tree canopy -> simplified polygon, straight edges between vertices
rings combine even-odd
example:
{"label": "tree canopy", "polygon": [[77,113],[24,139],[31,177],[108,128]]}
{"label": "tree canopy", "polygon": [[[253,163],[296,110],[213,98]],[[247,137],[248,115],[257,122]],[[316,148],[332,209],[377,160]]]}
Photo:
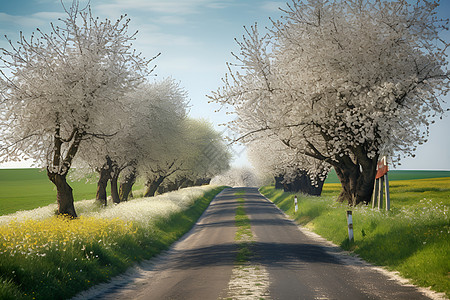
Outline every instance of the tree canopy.
{"label": "tree canopy", "polygon": [[[227,168],[230,156],[218,133],[209,125],[187,119],[188,108],[187,92],[172,78],[151,82],[148,77],[153,71],[150,64],[158,55],[150,59],[144,58],[132,45],[137,33],[128,33],[129,19],[122,15],[116,21],[96,19],[89,7],[80,10],[79,1],[73,1],[72,6],[66,10],[66,18],[60,20],[59,26],[52,24],[50,34],[39,30],[29,38],[22,35],[16,43],[9,41],[10,49],[1,49],[0,88],[0,162],[20,160],[26,157],[32,159],[36,166],[46,168],[49,179],[55,184],[57,191],[58,213],[76,217],[72,190],[66,178],[71,167],[75,165],[80,169],[99,172],[97,199],[106,204],[106,186],[109,180],[114,203],[127,199],[137,175],[144,176],[150,185],[162,181],[174,173],[183,171],[192,178],[196,176],[210,177]],[[204,164],[204,159],[212,159],[203,153],[203,148],[211,144],[215,145],[223,161]],[[121,180],[120,191],[117,183]]]}
{"label": "tree canopy", "polygon": [[294,0],[285,10],[283,18],[273,22],[273,28],[262,36],[256,25],[246,30],[246,35],[238,43],[241,49],[240,53],[235,55],[238,63],[230,66],[230,71],[225,78],[223,87],[209,96],[215,101],[233,106],[239,116],[232,125],[241,135],[241,140],[248,142],[257,137],[259,132],[267,131],[289,147],[315,159],[326,162],[335,168],[343,187],[339,200],[354,204],[370,201],[377,160],[382,155],[387,155],[393,163],[399,160],[399,155],[413,155],[417,145],[426,142],[429,127],[435,117],[442,116],[441,97],[447,94],[449,87],[446,50],[449,44],[440,37],[441,31],[446,30],[447,20],[437,20],[434,15],[438,2],[423,1],[413,5],[405,1],[382,1],[354,0],[334,1],[312,0],[306,2]]}

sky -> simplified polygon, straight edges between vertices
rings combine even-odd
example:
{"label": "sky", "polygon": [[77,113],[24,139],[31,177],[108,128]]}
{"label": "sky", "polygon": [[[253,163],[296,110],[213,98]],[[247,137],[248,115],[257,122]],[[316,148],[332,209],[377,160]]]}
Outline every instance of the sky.
{"label": "sky", "polygon": [[[245,32],[243,26],[248,27],[257,23],[261,29],[271,24],[269,18],[278,19],[281,14],[279,7],[286,7],[286,1],[241,0],[91,0],[90,4],[94,15],[115,20],[122,14],[127,14],[131,18],[130,31],[138,31],[134,47],[149,58],[162,53],[154,62],[157,66],[154,72],[156,79],[160,78],[171,77],[178,81],[189,93],[190,103],[190,115],[195,118],[204,118],[211,121],[217,129],[225,134],[230,134],[225,126],[220,126],[234,118],[229,114],[217,104],[209,103],[206,96],[222,85],[221,79],[227,71],[226,62],[234,62],[231,52],[239,53],[239,49],[234,39],[240,39]],[[4,35],[13,41],[18,40],[20,30],[28,37],[38,28],[44,31],[49,31],[51,21],[58,25],[58,18],[66,16],[60,0],[0,0],[0,48],[9,48]],[[409,169],[450,170],[450,113],[442,120],[438,120],[431,128],[428,143],[419,147],[414,158],[405,158],[397,169]],[[233,150],[234,154],[234,166],[250,166],[243,146],[234,146]],[[450,0],[442,0],[438,12],[438,17],[450,18]],[[27,167],[28,163],[2,164],[0,167]],[[446,108],[450,108],[450,95],[444,99]],[[64,4],[69,7],[72,0],[63,0]],[[80,6],[87,5],[87,0],[80,0]],[[450,41],[450,34],[446,33],[445,40]]]}

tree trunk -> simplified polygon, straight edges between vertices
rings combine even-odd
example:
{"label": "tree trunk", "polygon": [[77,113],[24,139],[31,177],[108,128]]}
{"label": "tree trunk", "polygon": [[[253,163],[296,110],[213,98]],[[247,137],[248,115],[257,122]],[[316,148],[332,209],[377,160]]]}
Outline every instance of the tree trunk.
{"label": "tree trunk", "polygon": [[176,182],[172,183],[173,182],[169,182],[166,187],[165,192],[175,191],[178,190],[178,186],[179,187],[177,183]]}
{"label": "tree trunk", "polygon": [[368,204],[371,200],[374,184],[376,172],[376,167],[378,159],[378,156],[371,159],[362,153],[358,153],[356,163],[349,157],[344,157],[337,163],[333,163],[333,166],[340,181],[341,182],[342,190],[338,198],[338,202],[347,202],[349,206],[354,206],[360,203]]}
{"label": "tree trunk", "polygon": [[119,197],[121,202],[123,201],[127,201],[129,196],[130,196],[132,189],[133,186],[136,181],[136,173],[137,172],[133,171],[127,175],[124,180],[125,181],[121,183],[119,189]]}
{"label": "tree trunk", "polygon": [[105,168],[106,167],[102,167],[99,171],[99,179],[97,185],[97,189],[96,200],[100,203],[105,206],[107,205],[107,195],[106,190],[108,181],[110,178],[110,170]]}
{"label": "tree trunk", "polygon": [[74,204],[73,191],[69,184],[68,184],[66,179],[66,175],[59,175],[61,174],[51,172],[47,170],[48,177],[52,183],[56,186],[57,192],[58,215],[67,215],[73,218],[77,218],[77,213],[76,215]]}
{"label": "tree trunk", "polygon": [[284,176],[280,174],[280,175],[274,177],[275,181],[275,188],[277,189],[281,189],[285,188],[283,186]]}
{"label": "tree trunk", "polygon": [[182,182],[179,187],[182,188],[190,187],[194,186],[194,181],[190,179],[185,178]]}
{"label": "tree trunk", "polygon": [[210,178],[199,178],[195,180],[194,185],[195,186],[201,186],[207,184],[209,184],[211,180]]}
{"label": "tree trunk", "polygon": [[169,192],[167,191],[167,187],[166,186],[161,184],[158,188],[158,189],[155,194],[156,195],[161,195],[165,193],[165,192]]}
{"label": "tree trunk", "polygon": [[[285,192],[303,193],[303,194],[315,196],[320,196],[321,194],[324,182],[324,179],[320,179],[317,175],[315,179],[318,186],[313,182],[307,172],[303,170],[298,170],[297,175],[293,181],[289,183],[284,183],[283,186]],[[280,176],[276,178],[284,178]]]}
{"label": "tree trunk", "polygon": [[147,182],[147,189],[145,194],[144,197],[153,197],[161,184],[164,181],[165,177],[166,176],[159,176],[156,180],[149,182]]}
{"label": "tree trunk", "polygon": [[120,203],[120,199],[118,191],[118,182],[119,172],[115,172],[111,178],[110,180],[111,186],[111,196],[114,203],[116,204]]}

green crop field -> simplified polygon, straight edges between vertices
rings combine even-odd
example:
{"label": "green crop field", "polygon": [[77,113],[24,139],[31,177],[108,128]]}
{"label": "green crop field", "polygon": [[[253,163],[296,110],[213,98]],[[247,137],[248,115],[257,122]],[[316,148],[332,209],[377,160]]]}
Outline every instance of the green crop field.
{"label": "green crop field", "polygon": [[[13,213],[19,210],[27,210],[49,205],[56,202],[56,190],[54,186],[47,177],[46,172],[39,169],[0,169],[0,215]],[[96,192],[96,180],[95,178],[87,182],[86,180],[78,181],[68,181],[73,189],[75,201],[95,198]],[[142,188],[142,185],[137,185],[136,188]]]}
{"label": "green crop field", "polygon": [[[48,179],[45,171],[38,169],[0,169],[0,215],[13,213],[19,210],[27,210],[48,205],[56,202],[56,191],[53,185]],[[429,178],[450,177],[450,171],[413,171],[393,170],[389,172],[389,178],[391,181]],[[86,180],[80,181],[69,181],[74,191],[74,197],[76,201],[95,198],[96,190],[96,178],[87,182]],[[333,169],[326,180],[328,187],[323,190],[326,194],[330,189],[333,190],[339,189],[339,185],[335,186],[329,184],[340,183]],[[143,184],[137,184],[134,190],[143,188]]]}
{"label": "green crop field", "polygon": [[[423,179],[428,178],[435,178],[450,177],[450,171],[443,171],[421,170],[389,170],[388,176],[390,181],[403,180]],[[333,168],[329,173],[325,183],[340,183],[335,172]]]}

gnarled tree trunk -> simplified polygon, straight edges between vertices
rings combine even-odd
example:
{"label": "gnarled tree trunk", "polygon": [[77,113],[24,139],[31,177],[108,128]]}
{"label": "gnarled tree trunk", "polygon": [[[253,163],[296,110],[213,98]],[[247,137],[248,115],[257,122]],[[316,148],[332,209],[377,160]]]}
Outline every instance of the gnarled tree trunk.
{"label": "gnarled tree trunk", "polygon": [[164,180],[167,177],[163,176],[160,176],[156,178],[157,179],[146,183],[147,187],[147,189],[145,194],[144,197],[153,197],[161,184]]}
{"label": "gnarled tree trunk", "polygon": [[116,170],[112,176],[110,180],[111,186],[111,196],[114,203],[116,204],[120,203],[120,199],[118,189],[118,178],[120,173]]}
{"label": "gnarled tree trunk", "polygon": [[195,180],[194,185],[194,186],[198,186],[205,185],[209,184],[211,180],[210,178],[199,178]]}
{"label": "gnarled tree trunk", "polygon": [[[55,128],[53,154],[52,166],[47,168],[47,175],[51,182],[56,185],[57,192],[58,214],[61,215],[67,215],[73,218],[77,217],[74,205],[73,190],[67,182],[66,177],[83,137],[83,132],[81,132],[75,127],[69,137],[65,139],[61,137],[61,131],[59,121],[59,114],[56,115],[57,122]],[[71,142],[65,157],[63,157],[62,145],[68,141]]]}
{"label": "gnarled tree trunk", "polygon": [[133,171],[126,176],[125,177],[124,181],[120,183],[119,192],[119,197],[121,202],[123,201],[127,201],[132,191],[132,188],[134,184],[136,181],[136,171]]}
{"label": "gnarled tree trunk", "polygon": [[342,157],[338,163],[332,163],[338,177],[341,183],[342,190],[338,198],[338,202],[347,202],[349,205],[354,206],[360,203],[364,203],[366,204],[370,203],[373,191],[376,172],[376,168],[378,157],[370,158],[362,151],[355,151],[356,155],[355,154],[356,159],[353,159],[347,156]]}
{"label": "gnarled tree trunk", "polygon": [[284,176],[280,174],[280,175],[274,177],[275,181],[275,188],[277,189],[281,189],[285,188],[283,186]]}
{"label": "gnarled tree trunk", "polygon": [[190,187],[194,186],[194,181],[190,179],[186,178],[184,178],[180,181],[179,188],[183,188]]}
{"label": "gnarled tree trunk", "polygon": [[61,175],[57,173],[51,172],[47,168],[47,173],[48,177],[52,183],[56,186],[57,192],[58,214],[61,215],[67,215],[75,219],[77,216],[74,205],[73,190],[67,182],[66,177],[66,173],[65,175]]}
{"label": "gnarled tree trunk", "polygon": [[105,168],[106,163],[99,171],[99,179],[97,183],[97,186],[96,201],[105,206],[107,205],[107,194],[106,190],[108,182],[110,179],[110,170]]}

